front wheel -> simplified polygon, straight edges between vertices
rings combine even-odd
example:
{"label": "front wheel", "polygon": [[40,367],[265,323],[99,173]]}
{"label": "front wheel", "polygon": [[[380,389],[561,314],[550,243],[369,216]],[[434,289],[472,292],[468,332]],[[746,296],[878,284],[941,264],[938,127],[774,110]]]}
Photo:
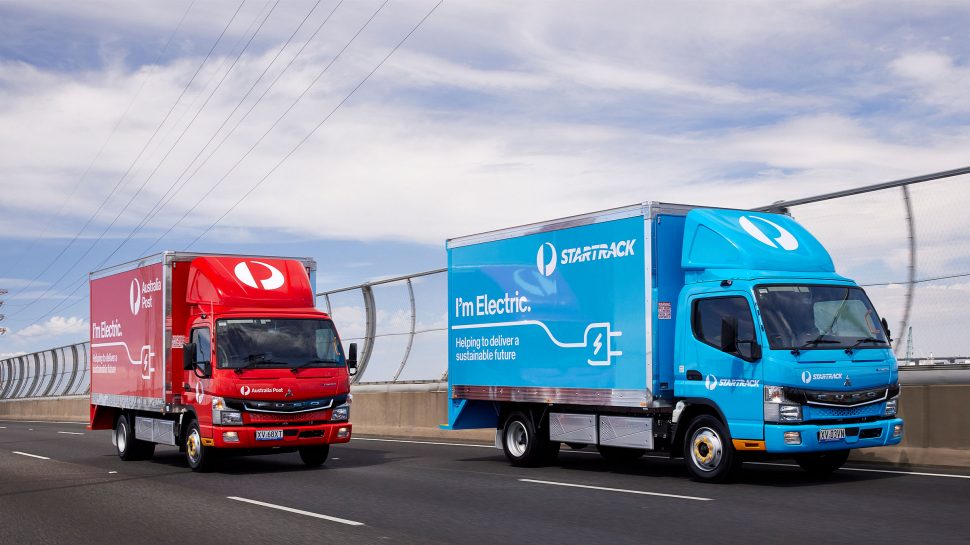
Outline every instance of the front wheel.
{"label": "front wheel", "polygon": [[796,462],[800,465],[802,469],[812,474],[819,475],[824,475],[832,473],[839,469],[847,460],[849,454],[849,450],[837,450],[824,452],[805,454],[796,456]]}
{"label": "front wheel", "polygon": [[502,434],[502,444],[505,455],[514,466],[523,467],[532,467],[544,465],[552,462],[557,457],[561,444],[557,442],[550,442],[548,438],[541,435],[532,418],[525,412],[516,412],[511,414],[505,423]]}
{"label": "front wheel", "polygon": [[198,421],[193,419],[190,423],[188,427],[184,442],[186,459],[191,469],[197,472],[205,472],[212,468],[212,462],[215,455],[213,447],[208,447],[203,445]]}
{"label": "front wheel", "polygon": [[735,451],[725,427],[717,418],[709,415],[701,415],[692,421],[685,436],[684,450],[687,468],[694,480],[706,482],[725,482],[736,476],[740,469],[740,460]]}
{"label": "front wheel", "polygon": [[320,446],[305,447],[299,448],[299,454],[304,464],[309,467],[318,467],[324,464],[328,457],[330,449],[330,445],[318,445]]}

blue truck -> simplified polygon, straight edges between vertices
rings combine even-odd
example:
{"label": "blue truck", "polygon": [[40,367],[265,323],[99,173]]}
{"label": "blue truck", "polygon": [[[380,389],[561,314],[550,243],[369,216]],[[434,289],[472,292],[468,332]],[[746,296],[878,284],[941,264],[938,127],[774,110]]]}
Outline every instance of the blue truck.
{"label": "blue truck", "polygon": [[832,259],[820,242],[789,215],[649,202],[643,204],[448,240],[449,346],[449,421],[446,430],[496,428],[496,443],[514,466],[534,466],[553,462],[563,443],[575,449],[593,445],[609,460],[632,460],[651,450],[683,458],[693,479],[720,483],[737,475],[743,460],[790,457],[815,474],[835,471],[845,462],[851,449],[899,444],[904,422],[897,417],[898,371],[886,319],[880,319],[862,287],[835,272]]}

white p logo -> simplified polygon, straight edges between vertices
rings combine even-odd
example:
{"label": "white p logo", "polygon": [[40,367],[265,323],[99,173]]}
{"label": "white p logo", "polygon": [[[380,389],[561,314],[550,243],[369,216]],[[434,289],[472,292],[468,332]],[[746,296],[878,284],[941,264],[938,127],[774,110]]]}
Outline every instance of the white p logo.
{"label": "white p logo", "polygon": [[705,380],[705,386],[709,391],[713,391],[717,386],[718,381],[717,377],[712,374],[708,374]]}
{"label": "white p logo", "polygon": [[557,263],[557,252],[555,248],[551,243],[548,242],[541,245],[537,253],[536,262],[539,272],[545,276],[550,276],[555,270]]}
{"label": "white p logo", "polygon": [[[775,223],[767,219],[756,216],[741,216],[739,220],[740,226],[750,235],[757,240],[765,244],[774,248],[780,247],[785,250],[790,251],[796,250],[799,246],[797,239],[787,230]],[[761,228],[753,223],[752,219],[761,222],[770,226],[777,230],[779,234],[777,237],[773,238],[768,237]]]}
{"label": "white p logo", "polygon": [[801,375],[801,379],[803,383],[808,384],[812,381],[812,373],[809,371],[804,371]]}
{"label": "white p logo", "polygon": [[251,392],[251,387],[247,385],[244,385],[240,387],[240,394],[243,396],[249,396]]}
{"label": "white p logo", "polygon": [[[258,261],[252,261],[251,263],[260,265],[266,268],[271,274],[269,278],[260,281],[262,288],[268,290],[273,290],[281,287],[284,283],[284,277],[280,270],[269,264]],[[260,287],[254,277],[247,262],[244,261],[237,264],[234,269],[235,276],[244,284],[250,287],[258,289]]]}
{"label": "white p logo", "polygon": [[139,313],[141,306],[141,288],[140,283],[137,278],[134,278],[131,283],[129,296],[130,308],[133,315],[137,315]]}

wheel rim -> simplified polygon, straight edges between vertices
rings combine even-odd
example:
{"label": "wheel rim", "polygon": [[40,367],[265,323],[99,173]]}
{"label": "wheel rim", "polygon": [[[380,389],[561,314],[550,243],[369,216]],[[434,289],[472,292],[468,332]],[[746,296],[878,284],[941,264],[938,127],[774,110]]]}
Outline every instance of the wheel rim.
{"label": "wheel rim", "polygon": [[186,441],[186,453],[190,463],[194,466],[198,464],[201,458],[201,439],[197,429],[192,429],[189,434]]}
{"label": "wheel rim", "polygon": [[118,426],[116,439],[119,452],[126,453],[127,441],[126,424],[122,420]]}
{"label": "wheel rim", "polygon": [[696,430],[692,436],[691,441],[691,459],[695,466],[702,471],[709,472],[716,470],[718,468],[723,457],[724,450],[721,438],[715,430],[707,427],[703,427]]}
{"label": "wheel rim", "polygon": [[506,432],[506,444],[511,454],[516,457],[522,457],[525,453],[528,447],[529,437],[528,431],[521,421],[516,420],[510,423]]}

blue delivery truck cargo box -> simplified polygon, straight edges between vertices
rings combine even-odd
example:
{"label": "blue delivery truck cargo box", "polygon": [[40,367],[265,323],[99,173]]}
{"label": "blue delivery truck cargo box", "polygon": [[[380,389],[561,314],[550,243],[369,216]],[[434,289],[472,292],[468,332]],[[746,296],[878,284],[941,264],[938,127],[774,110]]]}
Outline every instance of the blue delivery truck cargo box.
{"label": "blue delivery truck cargo box", "polygon": [[899,443],[903,422],[895,417],[898,380],[888,330],[859,286],[836,273],[830,256],[818,241],[788,215],[654,203],[644,204],[448,240],[449,337],[449,429],[496,428],[496,440],[514,465],[537,465],[553,461],[562,443],[578,448],[592,444],[610,459],[632,459],[652,449],[684,457],[693,478],[721,482],[735,475],[743,459],[790,456],[811,472],[829,472],[840,468],[850,449]]}

